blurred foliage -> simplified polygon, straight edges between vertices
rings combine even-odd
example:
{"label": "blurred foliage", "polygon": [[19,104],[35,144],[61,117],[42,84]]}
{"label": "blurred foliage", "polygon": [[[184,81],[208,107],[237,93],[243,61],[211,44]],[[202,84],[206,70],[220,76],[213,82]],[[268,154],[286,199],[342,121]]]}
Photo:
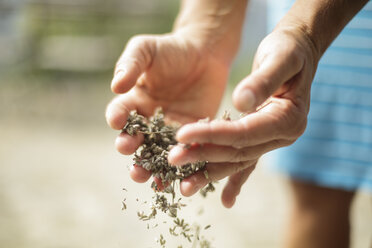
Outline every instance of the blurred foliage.
{"label": "blurred foliage", "polygon": [[[109,81],[111,77],[114,65],[128,40],[136,34],[158,34],[170,32],[178,11],[180,1],[166,0],[104,0],[31,0],[27,1],[17,0],[17,4],[11,1],[4,2],[0,1],[0,9],[5,9],[14,15],[15,24],[12,24],[17,39],[15,43],[4,47],[0,41],[0,48],[4,51],[14,48],[15,52],[10,52],[12,59],[3,61],[16,61],[5,65],[0,63],[2,78],[12,82],[22,81],[25,76],[29,79],[28,82],[57,82],[62,78],[66,79],[70,78],[76,81],[98,82],[103,79]],[[234,85],[241,80],[250,70],[251,55],[243,59],[238,59],[232,70],[231,81]]]}
{"label": "blurred foliage", "polygon": [[172,1],[168,0],[160,1],[150,1],[139,0],[135,1],[121,0],[113,0],[97,1],[93,0],[87,1],[55,1],[31,1],[26,6],[26,14],[29,21],[29,28],[41,35],[75,35],[79,36],[88,35],[101,35],[110,34],[120,38],[127,38],[137,33],[160,33],[169,31],[178,9],[178,1]]}
{"label": "blurred foliage", "polygon": [[[111,73],[115,62],[129,38],[136,34],[147,33],[155,34],[169,32],[178,10],[179,1],[163,0],[152,1],[140,0],[135,1],[127,0],[75,0],[31,0],[13,7],[22,10],[22,15],[15,18],[22,20],[21,28],[17,31],[22,33],[22,47],[18,48],[24,52],[18,60],[17,68],[25,71],[34,75],[45,76],[43,75],[73,76],[89,74],[106,74]],[[66,66],[74,62],[78,63],[73,68]],[[96,60],[91,67],[92,60]],[[76,55],[76,50],[81,53]],[[13,66],[8,69],[14,70]],[[85,40],[89,41],[84,45]]]}

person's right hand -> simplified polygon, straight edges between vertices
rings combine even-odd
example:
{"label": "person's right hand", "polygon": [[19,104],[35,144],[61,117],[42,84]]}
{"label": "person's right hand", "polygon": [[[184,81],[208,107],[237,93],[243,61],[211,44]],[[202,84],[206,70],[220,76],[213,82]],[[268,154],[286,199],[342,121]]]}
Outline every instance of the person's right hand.
{"label": "person's right hand", "polygon": [[201,145],[186,149],[181,145],[174,146],[170,151],[168,159],[172,164],[181,165],[198,161],[209,161],[206,167],[209,177],[205,177],[203,172],[198,172],[183,180],[180,187],[182,193],[187,196],[193,195],[210,182],[229,177],[222,193],[222,201],[225,207],[232,207],[241,188],[253,170],[259,158],[264,154],[275,149],[292,144],[305,131],[310,101],[310,89],[320,56],[313,42],[303,30],[293,25],[285,25],[277,28],[262,41],[257,50],[255,57],[251,74],[244,78],[235,89],[233,95],[233,102],[237,109],[248,114],[240,119],[232,121],[214,120],[207,123],[193,123],[185,125],[178,130],[176,137],[178,142],[186,144],[197,143]]}
{"label": "person's right hand", "polygon": [[[136,36],[130,40],[117,63],[111,87],[113,92],[119,94],[108,106],[106,112],[107,123],[114,129],[119,130],[125,126],[128,115],[132,109],[145,116],[151,116],[156,107],[162,107],[167,121],[176,121],[182,124],[193,122],[206,117],[213,117],[216,113],[224,91],[228,75],[230,60],[217,55],[214,46],[207,46],[187,33],[178,32],[173,34]],[[132,137],[122,132],[116,139],[116,147],[119,152],[126,155],[133,154],[143,141],[143,136],[140,134]],[[150,172],[141,167],[133,166],[130,173],[132,179],[138,182],[146,182],[150,176]]]}

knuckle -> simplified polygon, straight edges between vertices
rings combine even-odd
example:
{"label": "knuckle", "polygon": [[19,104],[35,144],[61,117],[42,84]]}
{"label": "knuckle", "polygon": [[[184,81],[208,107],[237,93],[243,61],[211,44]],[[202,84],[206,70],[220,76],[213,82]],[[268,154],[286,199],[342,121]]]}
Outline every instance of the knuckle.
{"label": "knuckle", "polygon": [[204,126],[205,132],[205,139],[207,144],[212,144],[216,142],[214,141],[218,141],[215,135],[215,134],[220,132],[219,124],[218,121],[215,120],[209,123],[202,123],[199,125]]}
{"label": "knuckle", "polygon": [[273,149],[275,149],[281,147],[286,146],[286,141],[277,139],[276,140],[272,140],[271,142]]}
{"label": "knuckle", "polygon": [[128,46],[138,46],[142,45],[147,42],[148,42],[149,38],[150,40],[152,36],[150,35],[136,35],[132,37],[131,37],[128,42]]}
{"label": "knuckle", "polygon": [[235,174],[240,172],[246,168],[250,166],[251,162],[252,161],[246,161],[242,162],[239,162],[235,164],[233,173]]}
{"label": "knuckle", "polygon": [[290,56],[288,61],[290,65],[294,68],[296,68],[300,69],[302,67],[303,61],[303,57],[301,52],[300,54],[300,50],[296,48],[291,53],[292,56]]}
{"label": "knuckle", "polygon": [[239,162],[234,165],[236,166],[233,166],[233,174],[235,174],[239,172],[243,169],[244,164],[243,162]]}
{"label": "knuckle", "polygon": [[208,158],[207,152],[204,146],[201,146],[198,150],[197,157],[199,158],[196,158],[200,161],[206,161],[210,160]]}
{"label": "knuckle", "polygon": [[234,176],[229,178],[229,182],[230,182],[232,186],[236,187],[240,187],[245,180],[246,180],[244,175],[248,173],[249,174],[255,169],[255,165],[256,161],[246,161],[241,163],[241,167],[240,168],[236,173],[240,173],[239,174],[238,176]]}
{"label": "knuckle", "polygon": [[294,129],[294,134],[293,132],[294,137],[298,138],[299,137],[303,134],[306,128],[307,124],[307,118],[303,118],[297,122],[297,124]]}
{"label": "knuckle", "polygon": [[156,39],[155,40],[155,36],[151,35],[138,35],[131,38],[128,43],[128,47],[130,47],[135,50],[146,51],[151,51],[152,49],[152,44],[154,44]]}
{"label": "knuckle", "polygon": [[134,67],[138,74],[139,73],[142,71],[142,65],[143,63],[138,59],[133,58],[131,62],[132,62],[132,66]]}
{"label": "knuckle", "polygon": [[295,140],[303,134],[306,128],[307,122],[307,114],[296,106],[294,103],[290,101],[286,101],[283,105],[283,113],[286,113],[283,115],[284,121],[284,125],[283,125],[281,130],[284,130],[284,132],[287,138],[293,139]]}
{"label": "knuckle", "polygon": [[251,137],[249,132],[246,130],[250,128],[247,125],[249,124],[242,121],[237,121],[239,122],[234,122],[236,132],[233,134],[235,138],[233,140],[231,144],[231,146],[237,149],[241,149],[244,148],[247,142]]}
{"label": "knuckle", "polygon": [[238,149],[235,154],[234,159],[237,162],[246,161],[250,159],[251,159],[252,153],[251,155],[251,150],[249,149]]}
{"label": "knuckle", "polygon": [[278,139],[270,141],[270,145],[265,149],[264,153],[266,153],[279,148],[288,146],[294,143],[295,140],[291,139]]}
{"label": "knuckle", "polygon": [[152,59],[155,52],[155,36],[151,35],[138,35],[130,38],[122,55],[117,62],[115,68],[115,72],[128,65],[134,66],[135,70],[142,71],[145,66],[149,65]]}

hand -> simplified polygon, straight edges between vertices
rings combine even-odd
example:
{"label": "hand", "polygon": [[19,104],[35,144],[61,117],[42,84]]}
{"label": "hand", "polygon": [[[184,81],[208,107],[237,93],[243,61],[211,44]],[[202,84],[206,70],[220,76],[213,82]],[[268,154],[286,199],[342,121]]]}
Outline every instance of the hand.
{"label": "hand", "polygon": [[209,161],[207,168],[209,179],[204,178],[203,173],[197,173],[182,181],[181,186],[181,192],[188,196],[193,194],[209,182],[230,177],[222,193],[222,202],[227,207],[232,207],[243,184],[253,170],[260,156],[274,149],[292,144],[303,132],[306,126],[310,95],[310,87],[318,61],[316,50],[311,42],[304,33],[297,29],[278,28],[261,42],[255,57],[252,72],[249,76],[242,80],[233,93],[233,103],[239,111],[251,113],[236,121],[213,121],[209,123],[194,123],[183,126],[178,132],[176,137],[179,142],[188,144],[193,143],[202,144],[188,149],[183,149],[181,145],[176,146],[170,151],[169,158],[170,163],[177,165],[198,161]]}
{"label": "hand", "polygon": [[[138,36],[130,40],[117,63],[114,78],[111,85],[113,92],[120,94],[108,106],[106,112],[106,118],[109,125],[114,129],[118,130],[123,129],[130,111],[135,110],[142,115],[151,116],[157,106],[162,106],[167,121],[176,121],[183,124],[207,117],[214,117],[222,97],[227,79],[230,62],[212,54],[214,47],[206,47],[192,35],[182,32],[172,34],[144,36]],[[116,138],[116,147],[119,152],[126,155],[133,154],[143,141],[143,136],[139,134],[133,137],[123,133]],[[132,179],[138,182],[144,182],[149,179],[150,173],[141,167],[133,166],[130,173]]]}

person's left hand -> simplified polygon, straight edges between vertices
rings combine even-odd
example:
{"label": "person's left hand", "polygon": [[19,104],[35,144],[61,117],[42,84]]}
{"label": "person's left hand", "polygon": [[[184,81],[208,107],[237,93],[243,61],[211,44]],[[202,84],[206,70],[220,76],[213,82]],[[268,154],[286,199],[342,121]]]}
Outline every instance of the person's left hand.
{"label": "person's left hand", "polygon": [[180,182],[182,195],[190,196],[210,182],[230,177],[222,193],[222,202],[227,207],[232,207],[241,187],[253,170],[260,156],[274,149],[292,144],[305,130],[309,106],[311,82],[315,72],[319,57],[313,43],[300,29],[292,28],[279,28],[264,39],[258,48],[254,62],[252,73],[239,84],[233,94],[233,101],[238,110],[251,113],[236,121],[228,121],[218,120],[207,123],[194,123],[183,126],[178,132],[176,138],[180,143],[189,144],[198,143],[185,150],[181,144],[174,147],[170,152],[168,160],[171,164],[180,165],[190,162],[201,161],[208,161],[207,167],[208,179],[204,176],[203,172],[199,172]]}

